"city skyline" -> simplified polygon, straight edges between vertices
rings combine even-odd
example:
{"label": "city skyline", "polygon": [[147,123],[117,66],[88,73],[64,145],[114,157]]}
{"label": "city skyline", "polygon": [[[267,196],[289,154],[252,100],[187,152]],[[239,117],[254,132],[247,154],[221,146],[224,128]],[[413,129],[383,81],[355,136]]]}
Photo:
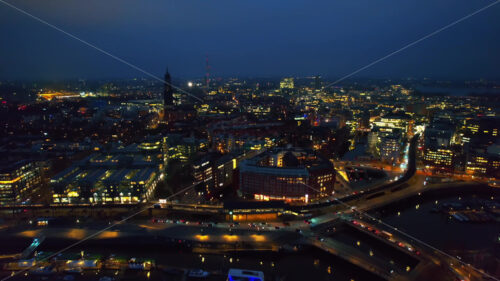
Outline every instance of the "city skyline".
{"label": "city skyline", "polygon": [[336,281],[500,281],[500,49],[500,0],[388,1],[316,1],[256,2],[220,1],[51,0],[43,2],[24,0],[0,0],[0,83],[0,267],[0,281],[56,280],[73,281],[296,281],[313,280]]}

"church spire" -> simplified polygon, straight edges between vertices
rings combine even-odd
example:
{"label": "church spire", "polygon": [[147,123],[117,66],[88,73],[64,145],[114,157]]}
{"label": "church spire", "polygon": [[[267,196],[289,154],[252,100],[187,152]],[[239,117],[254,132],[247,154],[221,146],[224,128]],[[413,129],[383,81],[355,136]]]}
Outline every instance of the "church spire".
{"label": "church spire", "polygon": [[164,104],[165,108],[167,106],[173,105],[173,88],[171,82],[171,76],[168,70],[168,68],[167,66],[166,71],[164,78],[164,91],[163,96],[164,100]]}

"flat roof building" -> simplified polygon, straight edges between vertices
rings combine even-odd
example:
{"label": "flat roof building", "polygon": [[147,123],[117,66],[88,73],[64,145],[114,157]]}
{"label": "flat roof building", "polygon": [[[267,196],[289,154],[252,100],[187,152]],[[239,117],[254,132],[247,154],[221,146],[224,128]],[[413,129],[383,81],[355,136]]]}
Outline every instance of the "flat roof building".
{"label": "flat roof building", "polygon": [[144,153],[139,147],[138,150],[130,149],[115,150],[109,153],[94,153],[83,160],[75,163],[65,170],[53,177],[50,182],[53,192],[53,203],[135,203],[143,201],[151,196],[159,180],[163,161],[162,157],[157,155],[157,149],[152,150],[151,154]]}
{"label": "flat roof building", "polygon": [[257,200],[274,200],[297,201],[307,202],[311,199],[331,195],[334,190],[335,175],[332,163],[309,150],[293,148],[291,149],[275,149],[264,152],[250,159],[242,161],[240,165],[240,190],[245,196],[253,198]]}

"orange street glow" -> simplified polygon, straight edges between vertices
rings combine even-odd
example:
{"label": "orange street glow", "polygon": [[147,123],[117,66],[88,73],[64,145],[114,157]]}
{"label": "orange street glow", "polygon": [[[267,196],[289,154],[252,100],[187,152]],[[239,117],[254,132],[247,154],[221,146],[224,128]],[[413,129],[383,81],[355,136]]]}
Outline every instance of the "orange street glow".
{"label": "orange street glow", "polygon": [[228,241],[231,242],[236,241],[240,238],[236,235],[223,235],[223,239]]}
{"label": "orange street glow", "polygon": [[28,230],[26,231],[20,232],[19,235],[25,237],[31,237],[29,238],[35,237],[39,234],[40,230]]}
{"label": "orange street glow", "polygon": [[251,235],[251,237],[254,241],[258,242],[262,242],[266,241],[266,237],[264,235],[260,235],[255,234]]}
{"label": "orange street glow", "polygon": [[195,235],[195,238],[200,241],[205,241],[209,240],[209,235],[203,235],[197,234],[199,235]]}
{"label": "orange street glow", "polygon": [[98,238],[102,239],[117,238],[119,236],[119,232],[115,231],[105,231],[101,233],[98,237]]}
{"label": "orange street glow", "polygon": [[84,238],[86,232],[84,230],[78,229],[71,229],[73,230],[69,230],[66,234],[67,237],[74,239],[79,239],[79,240]]}

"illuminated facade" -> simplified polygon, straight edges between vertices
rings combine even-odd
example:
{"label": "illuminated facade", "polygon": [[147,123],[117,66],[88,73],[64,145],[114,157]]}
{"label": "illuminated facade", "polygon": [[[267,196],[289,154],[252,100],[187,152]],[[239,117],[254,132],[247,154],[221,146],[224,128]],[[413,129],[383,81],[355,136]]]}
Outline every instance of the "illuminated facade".
{"label": "illuminated facade", "polygon": [[378,130],[372,130],[372,131],[368,133],[367,139],[368,149],[372,154],[376,155],[378,151],[379,138],[378,135]]}
{"label": "illuminated facade", "polygon": [[410,116],[401,112],[396,113],[391,113],[381,117],[373,121],[373,127],[384,128],[398,129],[402,131],[405,135],[411,131],[413,123]]}
{"label": "illuminated facade", "polygon": [[75,99],[83,97],[86,93],[78,94],[80,93],[70,92],[62,92],[48,91],[46,92],[40,93],[37,95],[39,99],[44,100],[50,101],[55,100],[71,99]]}
{"label": "illuminated facade", "polygon": [[495,138],[499,136],[500,127],[499,122],[499,118],[488,117],[486,118],[470,119],[465,121],[465,125],[466,132],[470,135],[478,135],[482,136]]}
{"label": "illuminated facade", "polygon": [[162,176],[163,162],[163,155],[161,151],[161,142],[152,140],[134,146],[116,150],[108,154],[96,153],[73,165],[55,176],[49,181],[53,192],[53,203],[135,203],[142,202],[151,196]]}
{"label": "illuminated facade", "polygon": [[192,155],[199,151],[207,148],[208,144],[205,139],[199,139],[192,137],[188,137],[186,138],[179,135],[170,134],[164,138],[164,145],[163,150],[164,150],[167,161],[174,159],[180,160],[182,162],[187,162]]}
{"label": "illuminated facade", "polygon": [[294,78],[283,78],[280,83],[280,89],[294,89]]}
{"label": "illuminated facade", "polygon": [[399,162],[401,153],[401,149],[402,145],[401,142],[401,138],[397,135],[387,135],[389,136],[382,137],[380,140],[380,157],[381,161],[390,162]]}
{"label": "illuminated facade", "polygon": [[450,171],[448,172],[454,171],[455,161],[458,155],[452,147],[455,131],[454,125],[448,121],[441,121],[437,120],[425,128],[424,135],[424,146],[423,163],[429,168]]}
{"label": "illuminated facade", "polygon": [[452,170],[454,162],[454,153],[451,149],[445,148],[440,148],[436,149],[430,148],[426,148],[424,154],[424,163],[428,166],[435,168],[439,168],[443,169]]}
{"label": "illuminated facade", "polygon": [[220,190],[234,183],[233,180],[234,171],[236,170],[238,161],[237,156],[229,154],[223,156],[212,154],[210,154],[193,164],[193,175],[196,181],[201,183],[207,193],[210,194],[215,191]]}
{"label": "illuminated facade", "polygon": [[497,155],[489,154],[483,153],[485,154],[478,154],[476,153],[469,156],[467,160],[465,170],[467,174],[479,175],[482,176],[487,175],[491,176],[498,177],[500,170],[500,157]]}
{"label": "illuminated facade", "polygon": [[42,168],[37,162],[23,161],[14,163],[10,163],[0,168],[0,204],[7,204],[23,202],[31,200],[40,190],[42,186]]}
{"label": "illuminated facade", "polygon": [[335,179],[333,165],[328,161],[321,158],[309,151],[294,149],[287,149],[283,150],[274,150],[262,153],[250,159],[243,161],[240,165],[240,189],[243,194],[258,200],[274,200],[297,201],[307,202],[311,199],[331,195],[334,190],[334,185]]}
{"label": "illuminated facade", "polygon": [[392,128],[383,128],[375,127],[368,135],[368,149],[372,155],[378,158],[382,161],[390,163],[399,162],[401,157],[402,149],[403,145],[403,141],[400,129]]}

